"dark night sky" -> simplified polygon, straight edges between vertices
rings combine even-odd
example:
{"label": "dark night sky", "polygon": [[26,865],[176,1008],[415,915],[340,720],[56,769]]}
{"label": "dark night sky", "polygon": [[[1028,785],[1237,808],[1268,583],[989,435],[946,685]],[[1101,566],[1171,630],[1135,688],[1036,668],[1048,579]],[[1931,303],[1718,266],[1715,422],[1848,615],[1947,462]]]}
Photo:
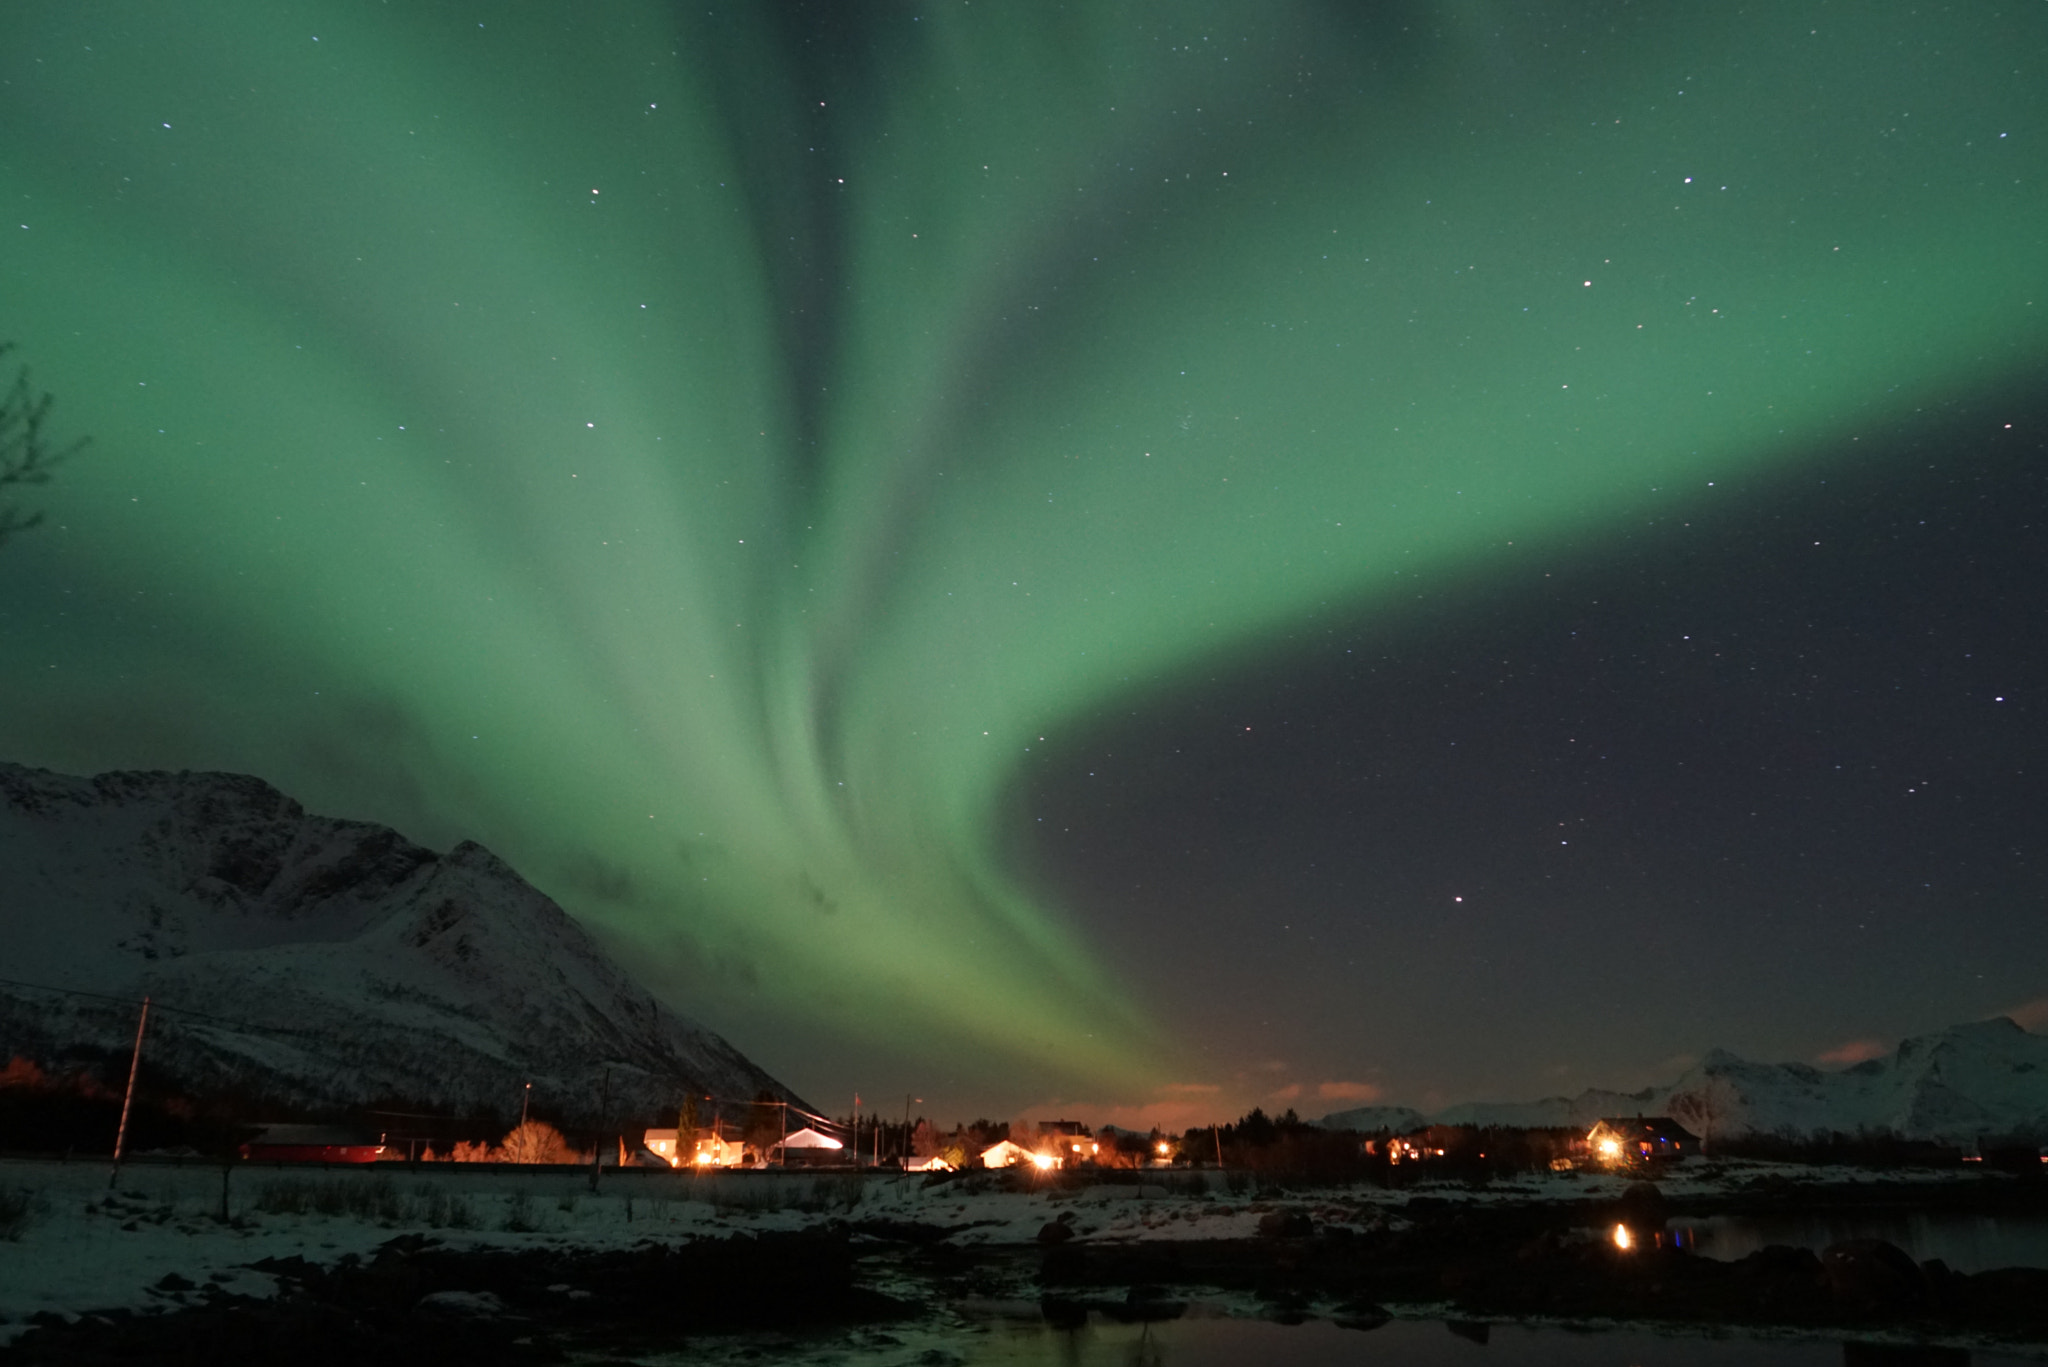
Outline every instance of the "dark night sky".
{"label": "dark night sky", "polygon": [[1186,679],[1169,702],[1140,697],[1028,769],[1013,800],[1020,855],[1056,899],[1087,910],[1137,979],[1169,1000],[1193,1038],[1222,1057],[1256,1020],[1310,1114],[1321,1101],[1311,1083],[1367,1061],[1368,1081],[1404,1103],[1447,1097],[1431,1079],[1465,1071],[1492,1097],[1657,1079],[1713,1043],[1773,1059],[1855,1051],[2004,1005],[2039,1027],[2048,924],[2039,682],[2048,677],[2048,478],[2038,400],[2010,393],[1950,402],[1859,435],[1795,475],[1745,482],[1706,506],[1655,517],[1550,554],[1510,555],[1382,614],[1323,613],[1251,658]]}
{"label": "dark night sky", "polygon": [[2003,1011],[2048,1024],[2048,902],[2041,869],[2048,307],[2048,95],[2022,55],[2048,49],[2048,11],[1809,1],[1692,11],[1607,0],[985,5],[412,4],[215,0],[185,7],[22,0],[0,17],[1,176],[0,327],[92,448],[35,497],[50,521],[0,551],[0,756],[74,772],[155,767],[257,772],[319,811],[385,821],[433,844],[480,838],[597,930],[652,984],[821,1105],[908,1090],[941,1116],[1048,1111],[1184,1124],[1266,1103],[1313,1115],[1365,1100],[1427,1105],[1666,1080],[1706,1048],[1839,1063],[1918,1031]]}

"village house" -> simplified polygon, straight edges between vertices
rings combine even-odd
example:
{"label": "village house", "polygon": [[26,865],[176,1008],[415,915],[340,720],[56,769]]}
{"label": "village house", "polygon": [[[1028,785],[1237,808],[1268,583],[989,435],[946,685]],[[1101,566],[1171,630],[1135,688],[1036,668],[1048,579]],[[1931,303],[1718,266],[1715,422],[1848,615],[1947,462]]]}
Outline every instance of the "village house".
{"label": "village house", "polygon": [[844,1142],[807,1126],[788,1135],[770,1149],[770,1161],[779,1161],[782,1165],[815,1166],[836,1166],[855,1162],[857,1156],[848,1152]]}
{"label": "village house", "polygon": [[1099,1156],[1100,1146],[1092,1132],[1081,1122],[1054,1120],[1039,1125],[1038,1152],[1055,1156],[1057,1167],[1093,1165]]}
{"label": "village house", "polygon": [[983,1168],[1005,1168],[1023,1164],[1031,1164],[1044,1168],[1055,1166],[1049,1155],[1042,1155],[1011,1140],[1005,1139],[982,1150],[980,1157]]}
{"label": "village house", "polygon": [[1597,1121],[1586,1137],[1586,1147],[1596,1161],[1606,1166],[1626,1166],[1656,1161],[1675,1160],[1699,1151],[1699,1138],[1668,1117],[1637,1117],[1631,1118],[1604,1118]]}
{"label": "village house", "polygon": [[1360,1145],[1360,1152],[1367,1156],[1384,1156],[1390,1165],[1398,1165],[1403,1162],[1418,1162],[1445,1157],[1446,1149],[1433,1142],[1428,1130],[1411,1135],[1364,1139]]}
{"label": "village house", "polygon": [[344,1127],[314,1124],[270,1124],[261,1126],[257,1134],[239,1147],[240,1158],[252,1161],[342,1163],[369,1163],[383,1159],[387,1151],[383,1136]]}
{"label": "village house", "polygon": [[642,1143],[646,1149],[673,1167],[688,1166],[738,1167],[746,1162],[745,1147],[740,1140],[722,1138],[715,1129],[697,1130],[694,1134],[687,1154],[680,1151],[682,1132],[673,1128],[651,1128],[644,1131]]}

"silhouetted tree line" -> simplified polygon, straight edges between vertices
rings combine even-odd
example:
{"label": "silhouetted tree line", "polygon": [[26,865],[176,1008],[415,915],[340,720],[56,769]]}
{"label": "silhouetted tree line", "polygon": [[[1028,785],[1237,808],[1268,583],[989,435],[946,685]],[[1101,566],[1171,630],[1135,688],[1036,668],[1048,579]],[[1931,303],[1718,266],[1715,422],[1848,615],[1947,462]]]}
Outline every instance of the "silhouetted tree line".
{"label": "silhouetted tree line", "polygon": [[[1881,1168],[1958,1166],[1964,1160],[1960,1147],[1922,1140],[1907,1140],[1888,1134],[1834,1132],[1820,1135],[1799,1137],[1759,1133],[1715,1140],[1710,1151],[1717,1157],[1733,1157],[1817,1165],[1837,1164]],[[2036,1167],[2041,1166],[2032,1147],[2015,1145]],[[1991,1161],[1993,1153],[1986,1151],[1986,1162]]]}
{"label": "silhouetted tree line", "polygon": [[[1485,1182],[1500,1176],[1549,1170],[1555,1160],[1572,1156],[1583,1135],[1577,1128],[1527,1129],[1507,1127],[1435,1126],[1404,1136],[1388,1131],[1373,1133],[1326,1129],[1304,1121],[1291,1109],[1273,1117],[1257,1107],[1234,1123],[1188,1131],[1181,1137],[1180,1152],[1197,1164],[1213,1164],[1220,1149],[1224,1167],[1306,1180],[1365,1180],[1395,1187],[1419,1179]],[[1427,1156],[1396,1159],[1392,1141],[1403,1138]]]}

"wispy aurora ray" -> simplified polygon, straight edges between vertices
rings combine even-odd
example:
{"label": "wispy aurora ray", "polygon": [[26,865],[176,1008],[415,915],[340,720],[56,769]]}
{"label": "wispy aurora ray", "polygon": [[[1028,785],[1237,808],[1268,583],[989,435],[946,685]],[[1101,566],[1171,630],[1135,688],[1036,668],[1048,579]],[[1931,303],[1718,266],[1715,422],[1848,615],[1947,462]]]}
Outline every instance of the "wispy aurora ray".
{"label": "wispy aurora ray", "polygon": [[474,835],[693,987],[701,1014],[765,1009],[949,1064],[1005,1058],[1078,1085],[1135,1090],[1162,1077],[1172,1050],[1092,958],[1086,931],[1024,895],[996,856],[990,813],[1027,748],[1111,700],[1141,698],[1206,657],[1248,650],[1324,603],[1369,609],[1426,576],[1485,572],[1525,549],[1664,507],[2043,354],[2042,93],[2014,54],[2043,51],[2048,15],[1789,3],[1734,17],[1617,4],[1338,6],[873,7],[844,21],[826,58],[769,22],[644,4],[455,6],[28,3],[0,17],[7,204],[0,320],[96,447],[49,496],[55,531],[10,550],[4,593],[5,753],[73,769],[153,764],[251,769],[321,807],[390,820],[426,836]]}

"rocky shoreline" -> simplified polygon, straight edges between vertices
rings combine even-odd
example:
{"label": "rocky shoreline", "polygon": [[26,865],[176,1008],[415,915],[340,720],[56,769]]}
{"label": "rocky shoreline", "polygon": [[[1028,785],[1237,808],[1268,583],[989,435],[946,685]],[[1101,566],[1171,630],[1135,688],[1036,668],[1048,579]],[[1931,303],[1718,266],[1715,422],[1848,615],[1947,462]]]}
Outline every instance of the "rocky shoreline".
{"label": "rocky shoreline", "polygon": [[865,1286],[850,1231],[841,1228],[604,1250],[453,1250],[417,1234],[392,1239],[367,1260],[348,1256],[330,1268],[299,1258],[265,1259],[251,1266],[281,1281],[281,1294],[257,1299],[183,1282],[163,1287],[192,1302],[160,1314],[106,1313],[69,1322],[51,1315],[0,1352],[0,1362],[86,1364],[148,1362],[166,1367],[215,1367],[291,1362],[297,1367],[404,1366],[484,1361],[516,1367],[607,1354],[673,1349],[691,1335],[836,1328],[908,1317],[919,1307]]}
{"label": "rocky shoreline", "polygon": [[1875,1240],[1852,1240],[1820,1252],[1777,1246],[1722,1263],[1647,1238],[1624,1250],[1610,1237],[1613,1223],[1662,1228],[1662,1196],[1645,1185],[1614,1201],[1476,1205],[1415,1198],[1383,1229],[1319,1221],[1306,1208],[1276,1203],[1249,1238],[1105,1242],[1078,1237],[1072,1210],[1050,1213],[1031,1245],[963,1243],[958,1227],[898,1219],[830,1219],[804,1231],[743,1234],[607,1250],[457,1248],[411,1233],[328,1267],[295,1258],[266,1258],[250,1266],[280,1281],[280,1294],[258,1299],[187,1283],[165,1287],[165,1313],[47,1317],[0,1353],[0,1363],[292,1363],[308,1367],[488,1360],[513,1366],[677,1351],[701,1336],[843,1333],[861,1325],[915,1325],[972,1302],[1020,1305],[1054,1328],[1078,1327],[1094,1315],[1121,1321],[1175,1319],[1193,1298],[1220,1298],[1282,1324],[1318,1319],[1367,1330],[1396,1317],[1439,1317],[1482,1337],[1488,1321],[1765,1330],[2048,1349],[2048,1270],[2020,1268],[1963,1274]]}

